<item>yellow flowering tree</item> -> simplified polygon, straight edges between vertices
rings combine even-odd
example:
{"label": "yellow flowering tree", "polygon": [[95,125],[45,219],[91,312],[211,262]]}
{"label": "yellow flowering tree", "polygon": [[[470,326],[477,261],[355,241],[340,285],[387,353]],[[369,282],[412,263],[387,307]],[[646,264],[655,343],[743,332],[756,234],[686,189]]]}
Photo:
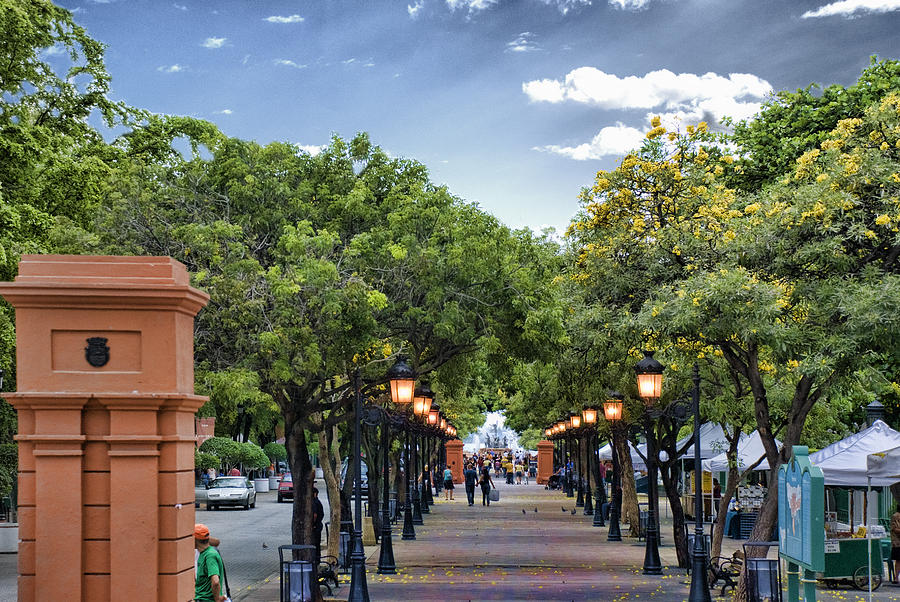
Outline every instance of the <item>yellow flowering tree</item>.
{"label": "yellow flowering tree", "polygon": [[[751,198],[735,197],[727,227],[736,233],[734,238],[719,245],[719,265],[694,271],[687,277],[665,285],[644,305],[638,322],[669,339],[683,337],[712,344],[751,390],[756,420],[772,470],[789,459],[793,445],[800,443],[810,416],[816,414],[818,426],[829,425],[839,434],[847,428],[834,419],[850,412],[841,390],[851,386],[861,370],[868,370],[897,347],[900,324],[895,308],[900,300],[900,237],[898,233],[900,197],[900,94],[893,92],[869,108],[862,117],[842,120],[817,148],[803,154],[779,181]],[[776,499],[770,496],[763,507],[753,536],[768,536],[776,520]],[[829,411],[815,414],[816,403],[827,399]],[[779,451],[775,444],[776,435],[785,443]]]}

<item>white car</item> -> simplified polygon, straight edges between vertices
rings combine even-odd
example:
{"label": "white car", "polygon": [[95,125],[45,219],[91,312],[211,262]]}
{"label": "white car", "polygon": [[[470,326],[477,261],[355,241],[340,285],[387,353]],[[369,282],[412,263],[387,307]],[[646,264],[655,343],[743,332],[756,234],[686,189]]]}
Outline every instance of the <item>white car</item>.
{"label": "white car", "polygon": [[211,481],[207,493],[207,510],[213,510],[223,506],[242,506],[245,510],[255,507],[256,499],[256,492],[253,486],[247,478],[240,476],[222,476]]}

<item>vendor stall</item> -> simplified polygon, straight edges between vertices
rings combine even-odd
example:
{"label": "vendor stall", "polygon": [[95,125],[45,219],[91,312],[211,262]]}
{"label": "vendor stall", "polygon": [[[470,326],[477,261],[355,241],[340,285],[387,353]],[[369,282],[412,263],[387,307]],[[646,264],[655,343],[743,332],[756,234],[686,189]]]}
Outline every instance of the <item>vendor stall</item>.
{"label": "vendor stall", "polygon": [[[736,538],[746,538],[751,531],[766,491],[766,487],[756,484],[749,484],[738,488],[736,497],[732,502],[726,520],[726,535]],[[749,468],[755,466],[754,470],[761,472],[767,471],[769,466],[765,459],[765,450],[757,430],[750,435],[742,435],[737,450],[737,464],[739,471],[743,472]],[[722,452],[701,461],[704,474],[704,496],[708,495],[706,488],[707,478],[711,482],[714,477],[724,481],[728,470],[728,459],[727,452]],[[776,439],[775,443],[780,450],[782,443]],[[715,509],[709,513],[714,516]],[[712,499],[710,499],[710,508],[712,508]]]}
{"label": "vendor stall", "polygon": [[[870,472],[869,459],[874,454],[878,458],[872,464],[881,466],[879,455],[900,446],[900,434],[877,419],[870,427],[810,455],[810,461],[823,470],[826,492],[826,517],[825,568],[820,577],[826,580],[850,578],[859,589],[876,589],[881,584],[883,571],[882,548],[881,540],[887,535],[886,527],[889,523],[891,496],[887,487],[898,480],[895,475],[884,476],[879,471]],[[889,474],[891,469],[882,469]]]}

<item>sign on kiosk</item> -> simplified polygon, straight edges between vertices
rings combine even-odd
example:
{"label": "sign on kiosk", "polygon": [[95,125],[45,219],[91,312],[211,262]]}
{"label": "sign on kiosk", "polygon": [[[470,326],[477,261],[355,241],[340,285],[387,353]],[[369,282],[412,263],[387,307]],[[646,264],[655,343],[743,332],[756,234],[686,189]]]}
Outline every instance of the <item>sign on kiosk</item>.
{"label": "sign on kiosk", "polygon": [[825,533],[824,526],[824,477],[821,469],[811,464],[808,457],[809,453],[807,446],[794,446],[790,462],[780,466],[778,474],[778,507],[779,553],[788,563],[788,602],[799,601],[800,568],[805,569],[804,588],[804,600],[815,600],[815,573],[824,570]]}

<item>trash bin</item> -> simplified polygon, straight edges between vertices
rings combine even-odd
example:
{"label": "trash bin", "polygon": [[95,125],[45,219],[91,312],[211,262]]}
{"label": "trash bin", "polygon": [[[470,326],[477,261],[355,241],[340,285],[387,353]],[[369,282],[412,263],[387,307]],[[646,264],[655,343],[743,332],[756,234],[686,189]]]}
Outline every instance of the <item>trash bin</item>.
{"label": "trash bin", "polygon": [[748,548],[759,547],[777,548],[779,542],[749,542],[744,545],[746,588],[749,602],[780,602],[782,598],[780,571],[780,563],[778,558],[754,557],[750,554]]}
{"label": "trash bin", "polygon": [[282,600],[285,602],[311,602],[313,598],[311,585],[312,575],[312,563],[305,561],[289,561],[282,565],[283,576],[282,577]]}
{"label": "trash bin", "polygon": [[[294,550],[304,550],[310,553],[315,554],[315,546],[305,545],[284,545],[279,547],[280,571],[280,602],[312,602],[314,598],[314,589],[317,580],[313,563],[309,561],[292,559]],[[289,551],[288,559],[283,558],[285,550]]]}
{"label": "trash bin", "polygon": [[351,534],[342,530],[339,535],[338,565],[341,571],[342,572],[346,572],[350,566],[351,548],[350,544],[351,540]]}

